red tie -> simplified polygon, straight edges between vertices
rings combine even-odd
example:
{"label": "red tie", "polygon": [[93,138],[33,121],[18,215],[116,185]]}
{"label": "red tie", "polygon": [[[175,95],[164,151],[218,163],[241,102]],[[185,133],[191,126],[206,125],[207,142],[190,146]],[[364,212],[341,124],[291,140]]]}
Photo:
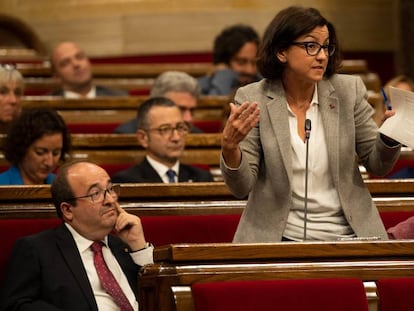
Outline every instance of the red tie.
{"label": "red tie", "polygon": [[114,299],[115,303],[119,306],[121,311],[134,311],[129,301],[122,290],[118,283],[109,269],[104,259],[102,251],[102,242],[95,241],[90,247],[94,253],[94,263],[98,276],[100,280],[101,284],[107,293]]}

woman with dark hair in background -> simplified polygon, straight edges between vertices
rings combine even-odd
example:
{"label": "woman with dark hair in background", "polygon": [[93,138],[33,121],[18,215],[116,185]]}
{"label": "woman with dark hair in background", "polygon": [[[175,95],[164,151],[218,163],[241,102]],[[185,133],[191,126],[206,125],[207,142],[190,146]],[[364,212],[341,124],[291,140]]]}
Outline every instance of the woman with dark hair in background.
{"label": "woman with dark hair in background", "polygon": [[53,172],[59,163],[64,161],[71,147],[70,136],[66,125],[63,119],[56,111],[46,108],[31,109],[23,110],[19,118],[12,123],[8,131],[3,148],[5,157],[10,162],[11,166],[8,170],[0,174],[0,185],[20,185],[51,184],[54,178]]}

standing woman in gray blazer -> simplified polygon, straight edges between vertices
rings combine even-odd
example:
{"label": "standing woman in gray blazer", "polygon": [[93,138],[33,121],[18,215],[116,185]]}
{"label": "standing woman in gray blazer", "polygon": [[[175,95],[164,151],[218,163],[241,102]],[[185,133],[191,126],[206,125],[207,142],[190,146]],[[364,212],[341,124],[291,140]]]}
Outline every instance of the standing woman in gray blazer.
{"label": "standing woman in gray blazer", "polygon": [[[291,6],[279,12],[266,29],[258,54],[258,67],[264,79],[238,89],[230,114],[223,131],[221,167],[224,179],[231,192],[239,198],[249,197],[234,238],[234,242],[245,243],[312,240],[324,241],[353,238],[388,238],[375,205],[359,171],[359,164],[364,165],[369,173],[380,176],[387,173],[398,159],[401,145],[397,142],[379,133],[376,123],[372,120],[373,110],[367,101],[367,91],[361,79],[355,76],[336,74],[336,70],[341,62],[338,41],[334,27],[316,9]],[[305,123],[307,119],[311,122],[311,136],[306,138]],[[384,113],[384,120],[395,114],[393,110]]]}

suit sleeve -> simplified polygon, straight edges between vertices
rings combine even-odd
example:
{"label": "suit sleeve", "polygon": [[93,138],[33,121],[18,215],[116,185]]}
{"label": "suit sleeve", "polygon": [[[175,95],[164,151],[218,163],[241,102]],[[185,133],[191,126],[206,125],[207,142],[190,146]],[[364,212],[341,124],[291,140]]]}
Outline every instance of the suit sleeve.
{"label": "suit sleeve", "polygon": [[40,310],[45,311],[56,311],[62,310],[40,299],[41,295],[41,267],[37,256],[31,244],[24,239],[17,241],[12,253],[7,269],[6,275],[1,293],[1,300],[0,311],[13,310],[36,311]]}

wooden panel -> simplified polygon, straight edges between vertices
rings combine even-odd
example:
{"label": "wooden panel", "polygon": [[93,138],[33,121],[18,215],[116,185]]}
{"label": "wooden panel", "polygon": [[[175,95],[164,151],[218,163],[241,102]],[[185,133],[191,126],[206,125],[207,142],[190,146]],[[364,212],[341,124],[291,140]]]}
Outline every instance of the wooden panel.
{"label": "wooden panel", "polygon": [[[128,0],[119,1],[113,0],[60,1],[46,0],[42,1],[0,1],[0,11],[17,16],[31,25],[39,36],[51,46],[65,38],[78,42],[92,56],[113,55],[132,55],[160,53],[174,53],[186,51],[210,51],[215,36],[224,27],[231,24],[243,22],[254,26],[261,35],[277,11],[293,3],[289,1],[208,1]],[[375,50],[390,51],[394,49],[396,36],[393,31],[395,22],[392,18],[392,0],[360,1],[354,0],[346,1],[302,0],[300,5],[318,7],[323,14],[335,24],[343,47],[349,51]]]}
{"label": "wooden panel", "polygon": [[146,310],[175,310],[174,301],[171,291],[171,286],[189,286],[195,282],[240,280],[314,278],[347,278],[351,277],[358,278],[364,281],[373,281],[385,277],[401,277],[414,276],[414,241],[352,241],[348,242],[297,242],[246,244],[181,244],[164,246],[154,249],[155,264],[144,266],[139,281],[140,305]]}
{"label": "wooden panel", "polygon": [[[247,200],[236,199],[229,191],[226,185],[222,182],[212,182],[210,183],[182,183],[173,185],[158,183],[122,184],[120,199],[121,206],[138,215],[166,215],[229,214],[242,213]],[[55,211],[51,201],[49,185],[17,186],[0,186],[0,218],[43,217],[55,217]],[[383,180],[384,185],[380,187],[378,180],[373,184],[367,181],[377,207],[380,212],[390,212],[394,211],[410,212],[414,211],[414,198],[412,190],[408,195],[404,195],[406,189],[414,186],[411,180],[398,182],[402,189],[401,191],[397,186],[391,187],[388,180]],[[387,192],[388,196],[380,196],[385,192]],[[388,192],[393,190],[397,193]]]}
{"label": "wooden panel", "polygon": [[[191,286],[172,286],[171,291],[174,299],[175,307],[176,311],[196,311],[192,294]],[[367,302],[369,305],[369,311],[379,311],[378,306],[378,297],[376,291],[376,282],[363,282],[363,283],[367,298]]]}
{"label": "wooden panel", "polygon": [[[95,78],[155,78],[162,73],[169,70],[186,72],[192,76],[197,77],[203,76],[213,68],[211,63],[201,63],[194,62],[190,63],[162,63],[140,64],[93,64],[92,71]],[[52,75],[50,63],[21,63],[17,64],[17,68],[25,78],[42,77],[51,77]],[[368,73],[367,61],[363,60],[343,60],[341,67],[339,71],[343,73],[353,74],[358,73]]]}
{"label": "wooden panel", "polygon": [[[198,63],[162,63],[140,64],[103,64],[97,63],[92,65],[92,71],[95,78],[154,78],[166,71],[172,70],[185,72],[195,77],[203,76],[209,71],[211,70],[212,66],[210,63]],[[47,63],[21,63],[17,64],[17,67],[24,77],[52,77],[51,64]],[[364,64],[360,62],[344,62],[344,72],[348,72],[363,69]]]}

